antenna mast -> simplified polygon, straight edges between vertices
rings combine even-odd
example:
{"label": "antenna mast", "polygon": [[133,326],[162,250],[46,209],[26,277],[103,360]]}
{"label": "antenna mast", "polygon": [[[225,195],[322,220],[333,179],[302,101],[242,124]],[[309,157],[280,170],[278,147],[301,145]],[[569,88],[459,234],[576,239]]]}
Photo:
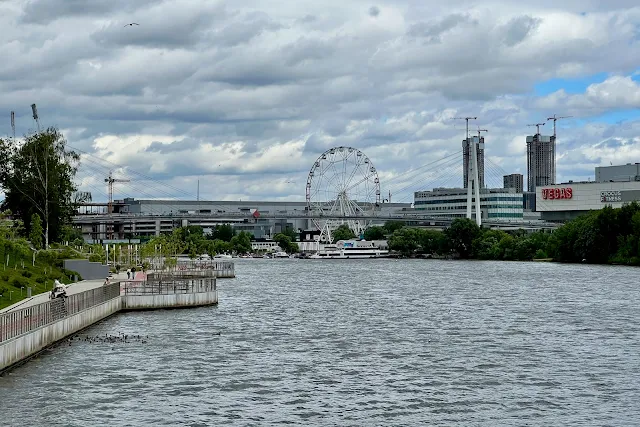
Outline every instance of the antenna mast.
{"label": "antenna mast", "polygon": [[199,178],[197,181],[197,200],[199,203]]}

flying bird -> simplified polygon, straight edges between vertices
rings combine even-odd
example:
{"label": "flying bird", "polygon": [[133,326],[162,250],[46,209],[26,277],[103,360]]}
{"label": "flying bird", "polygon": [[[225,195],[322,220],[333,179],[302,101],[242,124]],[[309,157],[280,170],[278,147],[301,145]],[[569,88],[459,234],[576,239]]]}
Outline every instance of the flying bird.
{"label": "flying bird", "polygon": [[124,27],[129,26],[137,25],[139,26],[140,24],[133,22],[135,23],[131,23],[124,25]]}

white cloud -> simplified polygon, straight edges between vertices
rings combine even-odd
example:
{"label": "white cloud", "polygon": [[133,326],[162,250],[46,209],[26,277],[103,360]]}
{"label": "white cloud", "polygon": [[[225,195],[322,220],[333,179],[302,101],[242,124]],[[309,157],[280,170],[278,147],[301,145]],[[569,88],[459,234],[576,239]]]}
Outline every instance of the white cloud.
{"label": "white cloud", "polygon": [[[379,172],[384,193],[404,189],[406,194],[431,184],[458,183],[459,163],[422,169],[414,174],[398,175],[459,151],[465,124],[453,117],[479,116],[470,126],[490,129],[485,138],[494,183],[500,173],[525,172],[524,137],[530,124],[556,113],[579,118],[560,126],[558,170],[561,179],[582,175],[598,163],[637,161],[637,121],[613,125],[588,123],[595,115],[639,108],[640,88],[630,76],[638,72],[640,8],[631,0],[495,1],[479,4],[471,0],[370,2],[338,0],[283,2],[272,0],[248,0],[240,4],[205,0],[124,2],[120,1],[37,0],[0,3],[0,56],[8,59],[0,63],[0,110],[17,112],[18,134],[33,128],[29,105],[37,102],[43,124],[61,126],[71,145],[90,153],[81,172],[82,185],[98,194],[105,191],[103,179],[111,168],[133,181],[120,187],[121,195],[139,197],[192,195],[198,175],[202,178],[203,198],[257,198],[303,199],[306,175],[317,155],[333,146],[348,145],[360,148],[370,157]],[[548,79],[583,77],[604,72],[610,77],[577,94],[560,90],[539,99],[531,94],[535,84]],[[9,134],[8,121],[0,123],[0,135]],[[141,22],[139,27],[122,27],[128,21]]]}

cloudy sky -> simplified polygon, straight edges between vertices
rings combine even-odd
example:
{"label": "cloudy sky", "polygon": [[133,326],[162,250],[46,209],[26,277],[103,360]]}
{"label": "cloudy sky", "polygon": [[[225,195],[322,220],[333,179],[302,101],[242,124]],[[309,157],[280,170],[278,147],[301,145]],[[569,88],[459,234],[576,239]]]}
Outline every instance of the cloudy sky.
{"label": "cloudy sky", "polygon": [[[453,117],[478,116],[471,128],[486,128],[487,184],[500,185],[501,173],[526,173],[525,136],[535,128],[526,126],[554,115],[574,117],[558,122],[558,181],[592,179],[594,166],[640,161],[640,9],[636,0],[500,0],[488,1],[446,0],[342,1],[334,0],[256,1],[174,0],[0,0],[0,107],[6,119],[0,121],[0,136],[11,135],[10,111],[15,110],[17,136],[35,129],[29,105],[36,102],[42,125],[62,128],[71,146],[85,153],[78,178],[82,189],[92,192],[95,201],[107,198],[104,178],[110,170],[132,182],[117,184],[114,197],[195,198],[198,179],[201,199],[304,200],[307,176],[318,155],[334,146],[350,146],[362,150],[377,168],[383,195],[392,192],[393,201],[411,201],[413,191],[440,185],[461,186],[461,141],[464,137],[464,122]],[[552,133],[552,123],[545,124],[542,133]]]}

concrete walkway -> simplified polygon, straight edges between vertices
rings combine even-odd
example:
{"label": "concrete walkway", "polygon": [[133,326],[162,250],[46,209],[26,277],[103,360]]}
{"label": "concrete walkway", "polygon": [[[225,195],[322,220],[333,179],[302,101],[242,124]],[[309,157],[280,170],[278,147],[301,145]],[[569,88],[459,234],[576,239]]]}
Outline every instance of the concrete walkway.
{"label": "concrete walkway", "polygon": [[[50,291],[48,291],[20,301],[10,306],[0,310],[0,314],[6,312],[24,308],[46,302],[50,299]],[[105,279],[96,279],[94,280],[86,280],[67,285],[67,295],[71,295],[77,293],[82,292],[103,286]],[[127,281],[126,271],[118,274],[114,274],[110,281],[111,283],[119,281]],[[141,272],[136,272],[135,281],[143,281],[147,275]]]}

